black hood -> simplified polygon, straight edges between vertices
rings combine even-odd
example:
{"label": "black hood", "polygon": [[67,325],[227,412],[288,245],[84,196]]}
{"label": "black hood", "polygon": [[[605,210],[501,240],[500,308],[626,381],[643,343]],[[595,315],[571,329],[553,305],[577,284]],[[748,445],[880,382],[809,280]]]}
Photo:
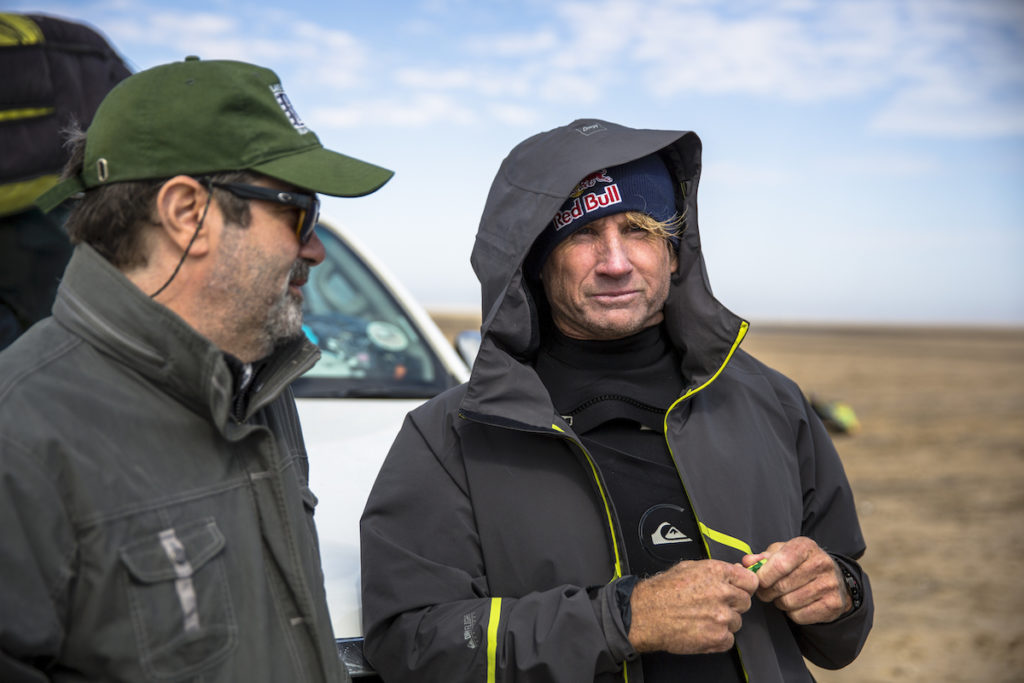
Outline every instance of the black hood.
{"label": "black hood", "polygon": [[[666,326],[674,344],[684,352],[684,374],[691,386],[701,385],[721,369],[748,326],[713,297],[701,253],[696,199],[701,167],[701,141],[694,132],[635,129],[596,119],[579,119],[566,126],[540,133],[518,144],[503,161],[494,180],[485,205],[470,261],[481,284],[483,341],[470,383],[469,399],[482,398],[498,387],[490,385],[515,364],[527,363],[537,351],[543,322],[535,298],[543,295],[530,289],[521,267],[532,245],[580,180],[593,172],[659,152],[678,184],[677,209],[687,218],[679,249],[679,270],[673,277],[665,312]],[[514,388],[502,382],[515,395],[527,387]]]}

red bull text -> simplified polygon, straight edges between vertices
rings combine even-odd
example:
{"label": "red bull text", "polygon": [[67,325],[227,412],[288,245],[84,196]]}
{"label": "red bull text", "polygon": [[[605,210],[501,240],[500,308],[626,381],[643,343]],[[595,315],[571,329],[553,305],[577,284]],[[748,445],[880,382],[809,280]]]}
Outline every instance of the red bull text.
{"label": "red bull text", "polygon": [[569,209],[556,213],[553,219],[556,231],[570,224],[576,220],[597,209],[619,203],[622,201],[617,184],[610,184],[600,193],[594,192],[575,199]]}

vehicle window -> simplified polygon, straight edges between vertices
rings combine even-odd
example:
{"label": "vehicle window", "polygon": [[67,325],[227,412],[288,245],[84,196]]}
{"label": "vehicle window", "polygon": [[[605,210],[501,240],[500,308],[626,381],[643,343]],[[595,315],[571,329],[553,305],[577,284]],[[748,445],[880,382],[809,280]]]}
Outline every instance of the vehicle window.
{"label": "vehicle window", "polygon": [[310,271],[309,279],[303,289],[304,330],[308,338],[321,349],[322,357],[314,367],[292,385],[295,395],[303,397],[426,397],[435,395],[453,384],[441,363],[393,295],[360,258],[330,230],[318,225],[317,231],[327,251],[324,262]]}

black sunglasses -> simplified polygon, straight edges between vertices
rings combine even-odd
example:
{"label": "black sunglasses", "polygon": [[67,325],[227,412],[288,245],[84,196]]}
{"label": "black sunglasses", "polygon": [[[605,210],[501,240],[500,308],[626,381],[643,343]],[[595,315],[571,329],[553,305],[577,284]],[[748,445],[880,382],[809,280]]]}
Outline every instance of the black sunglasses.
{"label": "black sunglasses", "polygon": [[294,207],[300,210],[295,233],[301,244],[305,244],[312,238],[319,217],[320,203],[316,194],[309,194],[286,191],[246,184],[216,182],[204,177],[202,181],[209,186],[218,187],[240,198],[261,200]]}

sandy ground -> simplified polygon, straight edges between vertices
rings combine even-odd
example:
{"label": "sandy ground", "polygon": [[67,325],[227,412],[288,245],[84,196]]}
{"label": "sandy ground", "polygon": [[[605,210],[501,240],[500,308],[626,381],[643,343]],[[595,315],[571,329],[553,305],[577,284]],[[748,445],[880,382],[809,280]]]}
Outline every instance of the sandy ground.
{"label": "sandy ground", "polygon": [[[755,324],[743,347],[798,382],[809,395],[850,403],[860,420],[860,432],[834,438],[853,486],[868,547],[862,562],[871,577],[876,603],[875,626],[859,659],[841,671],[812,670],[820,683],[947,682],[1024,682],[1024,351],[1024,330],[772,326]],[[479,319],[439,313],[435,316],[446,331],[478,327]]]}

